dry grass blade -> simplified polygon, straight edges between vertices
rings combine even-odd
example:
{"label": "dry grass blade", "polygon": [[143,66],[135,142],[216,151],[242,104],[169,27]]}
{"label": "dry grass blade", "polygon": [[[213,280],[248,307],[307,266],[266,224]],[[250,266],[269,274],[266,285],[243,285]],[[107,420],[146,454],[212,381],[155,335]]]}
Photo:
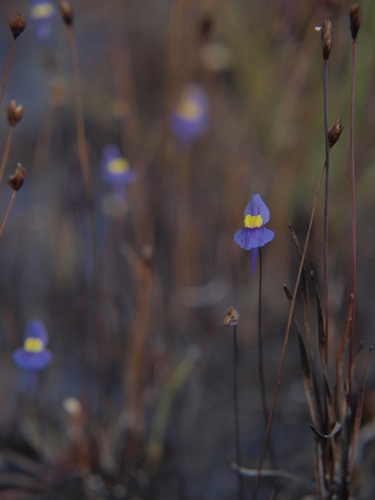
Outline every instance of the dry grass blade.
{"label": "dry grass blade", "polygon": [[333,428],[329,434],[323,434],[318,431],[313,425],[310,425],[311,428],[315,434],[319,437],[323,439],[330,439],[337,435],[341,430],[342,429],[342,425],[338,422],[336,422]]}
{"label": "dry grass blade", "polygon": [[[311,418],[315,427],[320,427],[322,420],[322,408],[313,367],[310,362],[305,343],[301,334],[298,322],[294,311],[293,313],[293,319],[297,330],[298,336],[299,346],[301,361],[301,366],[306,396],[310,412]],[[292,298],[292,294],[285,284],[284,286],[284,290],[289,301],[291,304]]]}
{"label": "dry grass blade", "polygon": [[345,324],[344,334],[340,344],[336,367],[335,395],[334,398],[334,407],[336,418],[339,419],[339,415],[340,405],[339,403],[340,399],[340,388],[342,384],[343,370],[343,362],[345,351],[348,341],[349,337],[350,325],[351,324],[354,301],[353,295],[351,295],[351,300],[348,311]]}
{"label": "dry grass blade", "polygon": [[351,476],[353,469],[354,463],[355,449],[357,440],[362,418],[364,400],[365,386],[365,381],[369,362],[371,353],[373,348],[371,347],[368,354],[364,372],[361,387],[361,389],[358,400],[354,424],[351,453],[350,466],[349,471]]}
{"label": "dry grass blade", "polygon": [[[307,284],[306,271],[303,265],[301,274],[302,282],[302,298],[304,317],[305,328],[307,341],[309,346],[310,354],[312,361],[314,358],[314,345],[312,333],[311,314],[309,296]],[[301,261],[302,259],[302,254],[298,239],[293,227],[289,223],[289,228]]]}

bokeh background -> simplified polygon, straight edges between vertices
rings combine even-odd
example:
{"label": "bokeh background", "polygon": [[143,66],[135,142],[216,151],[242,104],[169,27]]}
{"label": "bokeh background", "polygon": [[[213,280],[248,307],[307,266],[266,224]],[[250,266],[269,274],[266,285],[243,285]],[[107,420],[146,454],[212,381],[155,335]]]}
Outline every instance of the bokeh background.
{"label": "bokeh background", "polygon": [[[0,485],[6,498],[99,498],[219,500],[235,498],[237,482],[230,465],[235,456],[232,395],[233,359],[232,330],[222,326],[229,305],[240,311],[238,331],[240,349],[239,382],[243,461],[246,467],[257,468],[264,432],[257,369],[258,272],[251,278],[250,254],[235,245],[232,235],[242,227],[244,211],[253,193],[260,193],[272,213],[268,225],[276,237],[263,251],[263,329],[267,395],[271,400],[288,316],[288,303],[281,288],[285,282],[293,290],[299,262],[287,224],[291,223],[303,244],[316,187],[324,163],[323,64],[319,34],[313,29],[328,17],[332,20],[334,41],[329,66],[329,123],[342,116],[345,130],[331,154],[329,261],[332,369],[349,302],[351,248],[349,154],[351,40],[349,26],[349,2],[337,0],[71,0],[82,81],[84,118],[94,198],[93,206],[98,233],[93,228],[77,150],[73,64],[66,26],[60,20],[57,1],[49,40],[39,40],[28,1],[4,0],[0,1],[0,67],[4,73],[12,41],[8,23],[15,11],[23,12],[29,24],[17,41],[0,112],[0,151],[4,151],[9,130],[5,109],[12,98],[25,107],[24,117],[15,129],[6,175],[12,174],[17,161],[26,167],[27,179],[17,196],[0,244],[0,432],[1,438]],[[363,19],[358,41],[355,121],[358,257],[356,344],[363,340],[366,352],[373,340],[375,223],[374,219],[375,5],[371,0],[361,0]],[[313,435],[301,378],[297,339],[292,330],[275,416],[273,440],[280,468],[314,481]],[[171,115],[184,88],[193,83],[205,91],[209,106],[209,125],[206,132],[187,145],[180,142],[171,127]],[[54,362],[30,382],[30,374],[14,365],[11,352],[21,345],[28,320],[41,318],[49,333]],[[370,362],[364,418],[367,431],[362,438],[355,485],[357,499],[372,499],[375,489],[373,436],[375,368]],[[139,176],[119,201],[100,176],[100,158],[105,144],[116,144]],[[321,193],[306,262],[322,286],[323,197]],[[310,485],[281,481],[278,486],[278,498],[299,499],[314,492]],[[12,192],[4,182],[0,190],[0,211],[5,214]],[[260,498],[269,498],[272,481],[263,480]],[[14,471],[22,471],[24,483],[11,484]],[[358,361],[357,381],[361,380],[365,354]],[[246,492],[249,497],[255,480],[246,478]],[[65,398],[76,398],[72,411]]]}

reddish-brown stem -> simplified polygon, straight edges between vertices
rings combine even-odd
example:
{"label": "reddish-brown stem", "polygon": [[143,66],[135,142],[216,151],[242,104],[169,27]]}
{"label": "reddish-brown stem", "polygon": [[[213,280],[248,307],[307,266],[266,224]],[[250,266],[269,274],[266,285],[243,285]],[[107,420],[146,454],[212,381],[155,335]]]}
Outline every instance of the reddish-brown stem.
{"label": "reddish-brown stem", "polygon": [[90,204],[93,202],[93,197],[91,183],[86,140],[85,135],[84,122],[82,98],[82,91],[80,70],[78,53],[74,31],[72,26],[68,26],[68,33],[71,49],[73,62],[76,106],[77,140],[78,149],[87,196]]}
{"label": "reddish-brown stem", "polygon": [[280,360],[275,389],[267,425],[265,437],[258,469],[258,473],[255,484],[253,496],[253,500],[256,500],[258,492],[262,469],[268,443],[272,421],[274,413],[280,382],[282,369],[286,351],[294,308],[299,284],[306,253],[311,231],[316,208],[317,201],[326,165],[324,165],[318,184],[315,196],[305,243],[301,259],[297,277],[293,293],[287,325],[282,352]]}
{"label": "reddish-brown stem", "polygon": [[4,229],[10,214],[11,209],[17,192],[18,191],[14,190],[13,191],[12,197],[9,204],[8,209],[3,222],[0,229],[0,237],[2,234]]}
{"label": "reddish-brown stem", "polygon": [[328,289],[328,216],[329,194],[329,148],[328,125],[328,107],[327,103],[328,99],[327,95],[328,93],[328,59],[324,59],[324,80],[323,84],[324,92],[324,117],[325,139],[325,160],[326,172],[325,195],[324,220],[324,287],[325,291],[324,295],[325,311],[325,331],[326,355],[325,364],[328,365],[329,335],[329,312]]}
{"label": "reddish-brown stem", "polygon": [[9,132],[6,146],[2,161],[0,168],[0,186],[2,181],[2,180],[7,162],[8,160],[12,139],[13,134],[14,126],[11,126]]}
{"label": "reddish-brown stem", "polygon": [[11,62],[15,45],[15,38],[13,38],[13,40],[9,56],[6,68],[5,74],[1,91],[0,100],[0,106],[2,101],[5,87],[8,75]]}
{"label": "reddish-brown stem", "polygon": [[354,326],[355,310],[356,288],[356,228],[355,205],[355,174],[354,151],[354,110],[355,88],[355,77],[356,55],[356,38],[352,42],[352,63],[351,86],[351,98],[350,121],[350,170],[351,192],[351,211],[352,233],[352,291],[353,301],[349,348],[349,389],[348,394],[349,406],[351,402],[353,367],[353,348]]}

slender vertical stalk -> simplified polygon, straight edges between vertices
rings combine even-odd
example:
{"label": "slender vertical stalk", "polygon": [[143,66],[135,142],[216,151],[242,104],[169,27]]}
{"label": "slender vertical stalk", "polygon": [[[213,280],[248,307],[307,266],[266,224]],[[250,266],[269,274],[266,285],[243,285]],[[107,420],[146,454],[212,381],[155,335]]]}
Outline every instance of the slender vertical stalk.
{"label": "slender vertical stalk", "polygon": [[356,43],[357,39],[356,38],[352,40],[352,62],[351,85],[351,97],[350,120],[350,173],[351,195],[351,212],[352,234],[352,288],[353,302],[351,328],[350,334],[349,353],[349,392],[348,396],[349,400],[349,406],[351,401],[353,368],[353,348],[354,326],[355,310],[356,288],[356,226],[355,203],[355,169],[354,146],[354,111],[355,89],[356,50]]}
{"label": "slender vertical stalk", "polygon": [[[234,351],[234,366],[233,389],[234,403],[235,425],[236,456],[236,460],[239,467],[241,468],[242,466],[241,443],[240,438],[239,409],[238,402],[238,350],[237,339],[236,324],[233,327]],[[244,500],[244,483],[243,476],[239,473],[237,473],[238,481],[238,496],[239,500]]]}
{"label": "slender vertical stalk", "polygon": [[9,71],[9,70],[13,55],[15,44],[16,39],[14,37],[12,43],[12,44],[8,60],[5,73],[1,91],[0,98],[0,106],[2,101],[5,87]]}
{"label": "slender vertical stalk", "polygon": [[0,237],[2,234],[4,229],[10,214],[13,204],[17,191],[13,189],[13,193],[9,204],[8,209],[2,224],[0,228]]}
{"label": "slender vertical stalk", "polygon": [[88,199],[90,204],[93,202],[93,197],[88,159],[87,147],[85,135],[83,111],[82,98],[82,90],[80,70],[78,53],[73,26],[68,26],[67,30],[72,54],[74,73],[75,94],[76,106],[77,139],[79,156],[81,163],[84,181]]}
{"label": "slender vertical stalk", "polygon": [[325,312],[326,359],[324,363],[328,364],[329,334],[329,317],[328,284],[328,216],[329,194],[329,149],[328,126],[328,107],[327,103],[328,99],[327,97],[328,91],[328,59],[324,59],[324,82],[323,86],[324,90],[324,118],[325,140],[325,159],[326,171],[325,194],[324,221],[324,286],[325,292],[324,296]]}
{"label": "slender vertical stalk", "polygon": [[7,162],[9,155],[11,145],[12,141],[14,126],[11,126],[9,132],[6,146],[2,161],[0,168],[0,186],[2,181],[2,180]]}

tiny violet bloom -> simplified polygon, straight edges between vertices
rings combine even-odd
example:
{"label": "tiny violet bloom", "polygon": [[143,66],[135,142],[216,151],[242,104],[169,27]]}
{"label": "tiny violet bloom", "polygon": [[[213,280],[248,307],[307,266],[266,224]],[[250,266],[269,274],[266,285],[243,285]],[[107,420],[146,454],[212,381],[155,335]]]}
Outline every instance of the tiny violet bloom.
{"label": "tiny violet bloom", "polygon": [[252,196],[251,200],[246,209],[244,215],[244,228],[238,231],[234,236],[234,240],[240,247],[251,251],[251,258],[252,276],[254,275],[257,260],[258,248],[262,247],[274,239],[274,232],[266,228],[265,225],[270,219],[270,211],[259,194],[257,194]]}
{"label": "tiny violet bloom", "polygon": [[182,143],[190,143],[195,139],[201,135],[207,130],[209,123],[209,104],[206,94],[202,88],[196,85],[189,84],[182,92],[171,117],[171,127],[178,141]]}
{"label": "tiny violet bloom", "polygon": [[46,347],[49,341],[48,334],[42,320],[32,320],[28,323],[24,338],[24,342],[23,347],[17,348],[13,353],[13,360],[18,367],[30,370],[42,370],[53,361],[53,355]]}
{"label": "tiny violet bloom", "polygon": [[122,186],[130,184],[137,180],[137,174],[134,170],[130,169],[129,162],[122,156],[118,147],[113,144],[107,144],[103,150],[100,165],[101,178],[105,182],[113,186]]}
{"label": "tiny violet bloom", "polygon": [[36,28],[36,38],[44,43],[50,39],[52,31],[52,22],[54,17],[56,13],[56,9],[54,5],[51,1],[43,0],[32,0],[29,11],[30,13],[30,17],[34,23]]}

